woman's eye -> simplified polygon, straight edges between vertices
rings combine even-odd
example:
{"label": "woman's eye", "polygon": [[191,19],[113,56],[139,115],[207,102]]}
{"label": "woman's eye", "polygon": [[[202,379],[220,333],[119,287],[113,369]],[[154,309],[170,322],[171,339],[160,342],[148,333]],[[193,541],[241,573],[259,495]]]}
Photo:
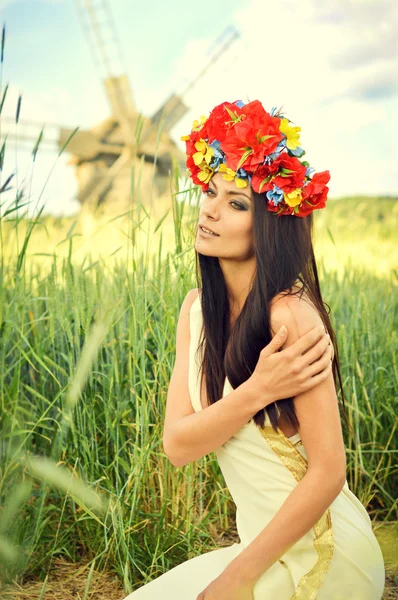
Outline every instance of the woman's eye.
{"label": "woman's eye", "polygon": [[246,208],[239,203],[235,201],[232,201],[231,204],[235,204],[241,209],[243,209]]}
{"label": "woman's eye", "polygon": [[[233,201],[229,203],[232,205],[234,204],[240,209],[246,210],[244,206],[238,202],[237,201]],[[209,188],[203,192],[205,196],[207,196],[211,194],[214,194],[215,196],[215,192]]]}

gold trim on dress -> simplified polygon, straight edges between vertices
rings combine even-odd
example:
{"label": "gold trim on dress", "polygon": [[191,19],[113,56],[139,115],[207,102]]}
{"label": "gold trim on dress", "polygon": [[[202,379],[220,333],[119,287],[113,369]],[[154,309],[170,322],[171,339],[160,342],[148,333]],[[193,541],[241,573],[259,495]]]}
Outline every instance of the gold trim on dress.
{"label": "gold trim on dress", "polygon": [[[329,570],[334,551],[334,540],[331,515],[330,509],[327,509],[320,519],[315,523],[313,527],[315,535],[313,542],[318,555],[317,563],[305,574],[300,579],[293,595],[290,600],[311,600],[315,599]],[[308,462],[296,447],[301,440],[294,445],[278,427],[278,433],[270,426],[265,425],[262,429],[259,428],[261,434],[269,444],[271,448],[293,475],[298,482],[304,477],[308,467]]]}

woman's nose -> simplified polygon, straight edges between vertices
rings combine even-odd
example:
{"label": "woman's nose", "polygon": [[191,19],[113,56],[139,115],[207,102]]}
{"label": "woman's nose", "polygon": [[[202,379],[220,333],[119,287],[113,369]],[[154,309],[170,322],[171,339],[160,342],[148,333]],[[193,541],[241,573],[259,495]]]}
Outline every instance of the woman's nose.
{"label": "woman's nose", "polygon": [[219,200],[216,198],[206,198],[206,199],[202,206],[202,213],[203,213],[208,216],[213,216],[213,219],[214,218],[218,217],[219,213]]}

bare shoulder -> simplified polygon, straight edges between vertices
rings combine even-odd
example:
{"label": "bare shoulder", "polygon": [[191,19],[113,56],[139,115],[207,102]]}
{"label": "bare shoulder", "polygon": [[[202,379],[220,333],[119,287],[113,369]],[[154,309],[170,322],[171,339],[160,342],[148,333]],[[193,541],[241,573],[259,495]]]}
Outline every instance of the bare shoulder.
{"label": "bare shoulder", "polygon": [[[306,293],[294,294],[288,291],[276,295],[271,301],[270,312],[270,323],[272,334],[274,336],[283,324],[288,328],[288,336],[284,347],[289,346],[315,326],[324,324],[319,313],[319,312]],[[293,286],[293,292],[299,290],[298,286]]]}
{"label": "bare shoulder", "polygon": [[181,307],[181,311],[185,313],[189,313],[191,308],[193,304],[199,296],[200,289],[198,288],[194,288],[188,292],[185,298]]}

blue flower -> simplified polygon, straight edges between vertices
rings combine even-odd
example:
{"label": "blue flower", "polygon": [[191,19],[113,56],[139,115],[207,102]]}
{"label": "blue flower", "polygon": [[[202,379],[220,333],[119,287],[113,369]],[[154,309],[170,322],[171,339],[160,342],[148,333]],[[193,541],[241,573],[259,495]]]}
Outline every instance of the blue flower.
{"label": "blue flower", "polygon": [[243,101],[239,100],[240,101],[236,101],[235,104],[236,106],[241,107],[245,106],[245,103]]}
{"label": "blue flower", "polygon": [[283,118],[283,115],[281,113],[277,114],[276,114],[278,109],[276,108],[278,107],[272,107],[271,111],[270,112],[270,116],[278,116],[279,118]]}
{"label": "blue flower", "polygon": [[289,153],[294,156],[299,157],[303,156],[305,153],[304,149],[298,146],[299,147],[295,147],[297,148],[293,150],[289,150]]}
{"label": "blue flower", "polygon": [[268,200],[272,201],[274,205],[278,205],[284,198],[284,194],[282,190],[277,186],[273,183],[273,189],[266,192],[266,196]]}
{"label": "blue flower", "polygon": [[279,143],[274,152],[266,156],[263,164],[271,164],[286,148],[286,140],[284,139]]}
{"label": "blue flower", "polygon": [[248,175],[244,168],[242,167],[240,168],[239,168],[237,172],[236,171],[238,177],[241,178],[247,178],[248,176]]}
{"label": "blue flower", "polygon": [[311,177],[311,174],[316,171],[315,170],[313,167],[309,166],[310,167],[307,167],[305,174],[306,177]]}
{"label": "blue flower", "polygon": [[249,185],[250,183],[249,174],[247,173],[243,167],[240,167],[236,172],[236,178],[242,179],[246,180],[249,179]]}
{"label": "blue flower", "polygon": [[224,162],[225,160],[225,155],[220,148],[220,141],[216,140],[215,140],[209,145],[214,151],[214,155],[211,161],[210,166],[213,168],[218,168],[220,164]]}

